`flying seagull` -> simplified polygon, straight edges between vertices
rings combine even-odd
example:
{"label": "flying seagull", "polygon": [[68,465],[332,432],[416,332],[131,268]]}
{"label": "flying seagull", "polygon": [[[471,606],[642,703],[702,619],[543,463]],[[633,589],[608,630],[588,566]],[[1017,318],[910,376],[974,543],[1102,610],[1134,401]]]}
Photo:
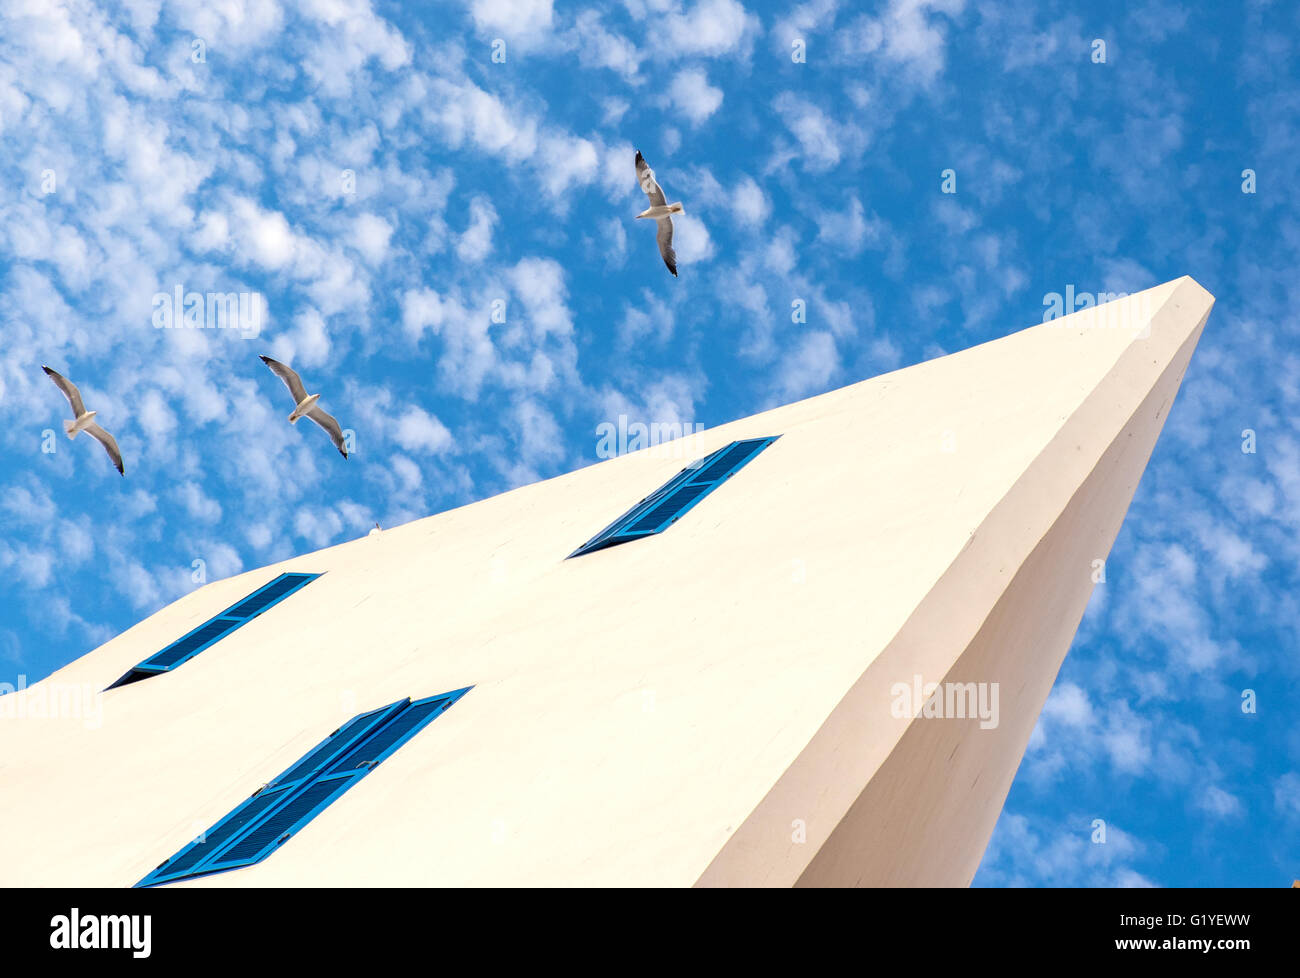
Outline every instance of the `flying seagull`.
{"label": "flying seagull", "polygon": [[301,417],[307,417],[314,421],[328,433],[335,446],[345,459],[349,456],[345,448],[343,435],[337,420],[317,405],[321,394],[307,395],[299,375],[290,367],[262,354],[259,358],[277,375],[283,380],[295,400],[295,409],[289,416],[290,423],[295,425]]}
{"label": "flying seagull", "polygon": [[124,475],[123,461],[115,439],[93,420],[98,412],[86,411],[80,392],[72,382],[47,366],[43,366],[43,370],[68,399],[75,416],[73,421],[64,420],[65,431],[69,439],[74,439],[79,432],[86,431],[103,445],[119,473]]}
{"label": "flying seagull", "polygon": [[670,214],[684,212],[682,204],[678,202],[668,205],[663,192],[655,178],[654,173],[638,149],[635,159],[637,177],[642,190],[647,194],[651,207],[637,215],[637,219],[646,218],[655,220],[657,225],[657,241],[660,253],[668,269],[675,278],[677,276],[676,257],[672,246],[673,226]]}

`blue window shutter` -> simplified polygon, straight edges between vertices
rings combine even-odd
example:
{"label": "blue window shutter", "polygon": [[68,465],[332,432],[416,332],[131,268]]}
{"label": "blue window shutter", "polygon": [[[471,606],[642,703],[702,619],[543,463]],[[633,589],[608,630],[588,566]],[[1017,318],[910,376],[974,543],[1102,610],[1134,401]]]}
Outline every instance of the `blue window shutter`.
{"label": "blue window shutter", "polygon": [[278,577],[170,645],[141,662],[107,688],[116,688],[174,669],[292,594],[320,575],[316,574],[286,573]]}
{"label": "blue window shutter", "polygon": [[257,616],[307,583],[318,575],[285,573],[223,614],[229,617],[247,620]]}
{"label": "blue window shutter", "polygon": [[708,484],[719,483],[725,480],[775,439],[754,439],[736,442],[711,456],[702,463],[698,471],[689,481],[693,484]]}
{"label": "blue window shutter", "polygon": [[446,709],[468,690],[460,690],[455,692],[411,703],[373,733],[354,741],[355,745],[329,764],[325,774],[346,774],[363,769],[367,770],[381,762],[426,724]]}
{"label": "blue window shutter", "polygon": [[272,781],[270,785],[281,785],[297,783],[321,771],[344,751],[369,735],[410,703],[408,698],[375,711],[353,718],[320,743],[292,767]]}
{"label": "blue window shutter", "polygon": [[[468,690],[460,691],[412,703],[408,699],[377,712],[383,718],[366,724],[361,732],[354,732],[348,739],[352,746],[317,768],[314,776],[306,779],[305,786],[253,827],[221,856],[205,867],[212,871],[252,864],[264,859],[433,719]],[[311,759],[311,755],[294,769],[302,769]]]}
{"label": "blue window shutter", "polygon": [[165,671],[187,658],[207,647],[229,632],[240,626],[243,622],[237,619],[219,616],[204,624],[170,646],[147,659],[136,668]]}
{"label": "blue window shutter", "polygon": [[675,521],[709,491],[711,485],[688,483],[670,494],[661,502],[626,528],[628,533],[654,533],[659,532]]}
{"label": "blue window shutter", "polygon": [[628,527],[643,514],[651,510],[691,476],[692,470],[688,467],[680,472],[664,486],[639,502],[630,510],[601,531],[571,556],[596,550],[620,542],[629,537]]}
{"label": "blue window shutter", "polygon": [[268,810],[285,800],[287,789],[276,791],[263,791],[253,796],[205,833],[151,873],[136,886],[148,886],[200,874],[194,869],[198,864],[226,848],[250,823],[254,822]]}
{"label": "blue window shutter", "polygon": [[261,861],[331,802],[355,783],[363,774],[359,773],[355,775],[325,779],[311,779],[298,789],[284,789],[285,801],[271,809],[221,853],[202,866],[203,873],[243,867]]}
{"label": "blue window shutter", "polygon": [[412,703],[405,699],[351,719],[210,830],[144,878],[136,886],[152,886],[181,879],[243,867],[266,858],[341,795],[468,691],[469,687]]}
{"label": "blue window shutter", "polygon": [[248,837],[265,838],[263,826],[271,821],[279,824],[279,813],[292,807],[319,774],[340,754],[371,734],[409,704],[409,698],[353,718],[327,737],[290,768],[274,779],[249,804],[261,797],[270,796],[275,804],[257,806],[256,817],[242,821],[238,838],[233,834],[225,838],[222,846],[210,850],[202,873],[245,865],[258,860],[248,857]]}
{"label": "blue window shutter", "polygon": [[682,470],[661,488],[644,499],[569,555],[573,557],[663,532],[780,436],[735,441]]}

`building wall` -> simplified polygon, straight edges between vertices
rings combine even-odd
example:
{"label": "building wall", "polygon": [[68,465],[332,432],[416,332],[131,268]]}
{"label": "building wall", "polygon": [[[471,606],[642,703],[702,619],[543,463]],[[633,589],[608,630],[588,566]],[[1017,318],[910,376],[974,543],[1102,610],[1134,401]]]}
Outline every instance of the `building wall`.
{"label": "building wall", "polygon": [[[472,691],[260,865],[177,885],[636,885],[969,882],[1092,585],[1079,554],[1106,554],[1213,299],[1186,277],[1121,302],[1152,312],[1150,336],[1105,324],[1108,306],[684,438],[671,449],[646,450],[198,589],[31,689],[105,687],[132,666],[284,570],[324,572],[318,580],[171,673],[105,693],[98,727],[73,719],[0,720],[0,882],[11,885],[131,885],[350,717],[408,695],[417,698],[472,685]],[[572,550],[691,461],[737,438],[779,434],[781,438],[663,535],[565,561]],[[1003,687],[999,728],[979,738],[956,721],[895,719],[880,691],[916,672],[934,680],[965,674],[996,677]],[[793,820],[806,823],[807,842],[791,842]],[[1026,557],[1033,571],[1008,590]]]}

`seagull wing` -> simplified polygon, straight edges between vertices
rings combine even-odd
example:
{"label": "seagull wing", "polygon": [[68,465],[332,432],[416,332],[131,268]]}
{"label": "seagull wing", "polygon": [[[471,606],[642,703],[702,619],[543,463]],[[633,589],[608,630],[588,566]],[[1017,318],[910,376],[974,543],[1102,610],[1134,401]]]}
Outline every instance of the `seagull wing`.
{"label": "seagull wing", "polygon": [[112,435],[96,423],[92,422],[84,430],[103,445],[120,474],[124,475],[124,468],[122,458],[116,442]]}
{"label": "seagull wing", "polygon": [[348,456],[345,446],[343,434],[336,419],[318,406],[315,406],[304,415],[316,423],[328,433],[334,445],[346,460]]}
{"label": "seagull wing", "polygon": [[639,151],[637,151],[635,160],[638,181],[643,191],[647,194],[651,206],[665,206],[666,200],[663,192],[656,180],[653,172]]}
{"label": "seagull wing", "polygon": [[657,219],[657,241],[660,253],[667,267],[674,277],[677,277],[676,260],[675,252],[672,246],[673,234],[673,226],[671,218],[665,217]]}
{"label": "seagull wing", "polygon": [[307,396],[305,389],[298,374],[288,366],[262,354],[259,358],[278,376],[284,381],[295,400],[295,405],[301,403]]}
{"label": "seagull wing", "polygon": [[77,387],[69,380],[47,366],[42,366],[45,372],[66,396],[69,401],[74,413],[74,418],[79,417],[85,413],[84,403]]}

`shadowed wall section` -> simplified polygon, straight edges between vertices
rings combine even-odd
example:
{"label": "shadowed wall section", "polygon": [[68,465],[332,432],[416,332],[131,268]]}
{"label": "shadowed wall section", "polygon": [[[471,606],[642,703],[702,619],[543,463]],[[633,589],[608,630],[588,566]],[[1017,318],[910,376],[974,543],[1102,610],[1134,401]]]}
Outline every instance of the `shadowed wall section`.
{"label": "shadowed wall section", "polygon": [[[1093,591],[1093,561],[1107,557],[1206,322],[1214,299],[1189,279],[1183,279],[1154,312],[1150,337],[1136,340],[1008,493],[896,637],[872,664],[809,745],[702,876],[699,885],[904,886],[966,886],[977,869],[1031,734]],[[909,683],[919,671],[926,681],[999,684],[999,724],[984,730],[979,718],[915,718],[873,771],[855,745],[882,740],[880,717],[889,717],[894,683]],[[830,804],[819,810],[808,800],[832,794],[841,806],[855,784],[866,784],[837,821]],[[793,843],[791,825],[797,818],[806,822],[806,842]]]}

